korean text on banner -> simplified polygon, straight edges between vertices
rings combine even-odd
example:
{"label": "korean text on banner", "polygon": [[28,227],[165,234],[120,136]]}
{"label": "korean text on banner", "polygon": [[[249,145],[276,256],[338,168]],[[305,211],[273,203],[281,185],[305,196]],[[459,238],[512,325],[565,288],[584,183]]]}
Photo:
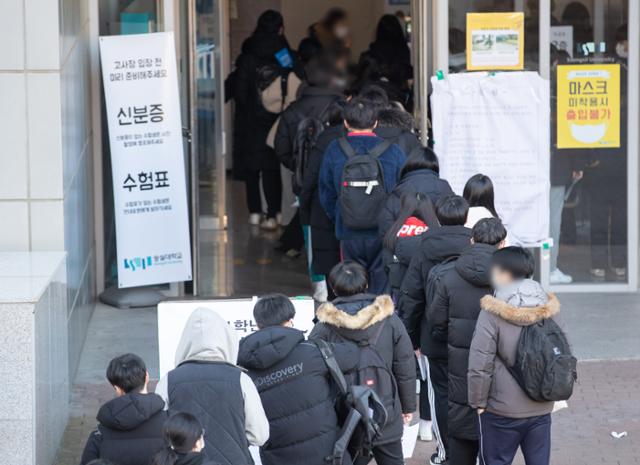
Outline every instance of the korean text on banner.
{"label": "korean text on banner", "polygon": [[519,12],[511,13],[467,13],[466,20],[467,34],[466,38],[467,60],[467,70],[522,70],[524,66],[524,13]]}
{"label": "korean text on banner", "polygon": [[118,272],[118,288],[191,280],[192,276],[187,197],[184,162],[181,116],[173,32],[100,37],[100,48],[111,154],[116,228]]}
{"label": "korean text on banner", "polygon": [[536,246],[548,238],[549,234],[549,83],[534,72],[514,72],[491,75],[486,72],[451,74],[445,79],[432,78],[433,92],[431,97],[434,149],[439,158],[441,175],[450,182],[454,191],[461,194],[468,179],[479,172],[489,176],[494,183],[496,208],[509,233],[509,240],[512,245]]}
{"label": "korean text on banner", "polygon": [[557,145],[558,149],[575,148],[620,148],[620,64],[577,64],[575,65],[558,65],[557,72]]}

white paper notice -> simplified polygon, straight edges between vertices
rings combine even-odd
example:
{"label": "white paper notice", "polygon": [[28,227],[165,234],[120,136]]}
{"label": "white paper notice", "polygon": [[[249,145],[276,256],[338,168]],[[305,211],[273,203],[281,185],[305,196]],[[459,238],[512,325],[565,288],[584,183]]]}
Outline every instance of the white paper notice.
{"label": "white paper notice", "polygon": [[448,180],[456,193],[461,194],[467,180],[478,172],[489,176],[494,183],[496,207],[500,216],[508,229],[511,245],[536,246],[549,237],[549,82],[532,72],[507,72],[494,74],[477,72],[448,75],[445,79],[432,78],[433,90],[431,98],[434,148],[439,158],[441,176]]}

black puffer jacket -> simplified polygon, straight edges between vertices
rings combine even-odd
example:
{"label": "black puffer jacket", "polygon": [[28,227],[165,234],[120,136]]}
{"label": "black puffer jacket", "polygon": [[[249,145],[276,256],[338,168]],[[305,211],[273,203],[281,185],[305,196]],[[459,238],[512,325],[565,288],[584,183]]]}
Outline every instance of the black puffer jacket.
{"label": "black puffer jacket", "polygon": [[378,352],[394,376],[397,384],[397,395],[382,399],[387,407],[388,421],[377,444],[384,444],[398,440],[402,437],[403,429],[402,413],[413,413],[416,408],[415,383],[416,375],[416,366],[410,340],[402,323],[394,313],[393,302],[388,295],[376,296],[360,294],[346,298],[340,298],[320,306],[317,312],[318,323],[311,333],[310,338],[317,338],[332,342],[350,341],[356,343],[365,343],[376,334],[380,325],[384,324],[376,345]]}
{"label": "black puffer jacket", "polygon": [[422,242],[418,253],[414,256],[406,273],[401,288],[401,293],[398,305],[398,313],[404,324],[411,338],[415,348],[419,348],[426,357],[447,359],[447,344],[433,339],[427,327],[426,312],[428,302],[426,302],[426,289],[429,273],[434,266],[450,258],[459,256],[464,250],[470,246],[471,230],[462,226],[455,226],[443,226],[432,228],[422,236]]}
{"label": "black puffer jacket", "polygon": [[478,439],[476,411],[468,406],[467,385],[467,376],[470,347],[479,314],[481,310],[480,301],[483,296],[493,294],[490,282],[490,266],[495,247],[485,244],[475,244],[462,253],[456,262],[455,267],[444,276],[436,291],[436,296],[427,313],[428,326],[433,339],[448,343],[448,394],[449,407],[448,418],[450,435],[458,438],[472,440]]}
{"label": "black puffer jacket", "polygon": [[402,196],[408,194],[420,194],[431,199],[434,205],[440,197],[454,194],[447,180],[439,178],[437,172],[427,169],[422,169],[409,172],[404,175],[389,196],[381,213],[379,219],[379,232],[381,237],[383,237],[398,217],[400,210]]}
{"label": "black puffer jacket", "polygon": [[[266,145],[266,140],[269,132],[279,115],[267,111],[262,105],[257,88],[257,70],[264,65],[273,64],[278,65],[275,53],[285,48],[289,49],[288,43],[284,36],[274,33],[255,33],[242,44],[242,51],[236,62],[234,99],[236,103],[235,114],[234,145],[234,161],[242,164],[243,170],[255,171],[264,169],[271,170],[279,170],[279,162],[273,149]],[[294,52],[290,51],[292,57],[296,57]]]}
{"label": "black puffer jacket", "polygon": [[[270,424],[270,439],[260,450],[262,461],[265,465],[295,464],[306,465],[325,465],[339,435],[340,427],[335,407],[337,392],[333,385],[326,365],[317,346],[306,341],[302,332],[293,328],[271,327],[256,332],[241,341],[239,357],[239,364],[247,369],[257,388]],[[339,344],[334,346],[334,353],[343,371],[348,372],[357,365],[358,351],[352,344]]]}
{"label": "black puffer jacket", "polygon": [[305,118],[312,117],[326,122],[329,107],[335,102],[343,99],[344,97],[342,93],[333,89],[310,86],[303,87],[299,96],[281,115],[275,138],[275,151],[281,163],[290,170],[295,170],[295,155],[294,150],[296,137],[298,133],[298,125]]}
{"label": "black puffer jacket", "polygon": [[374,131],[378,136],[390,142],[390,143],[398,145],[405,154],[408,157],[413,149],[421,145],[419,139],[414,133],[403,128],[388,126],[378,126]]}
{"label": "black puffer jacket", "polygon": [[109,460],[122,465],[148,465],[151,459],[164,445],[163,435],[162,431],[167,415],[164,409],[165,404],[161,397],[155,394],[130,393],[113,399],[102,406],[97,415],[98,427],[90,436],[87,442],[81,458],[81,465],[85,465],[95,459],[99,458]]}

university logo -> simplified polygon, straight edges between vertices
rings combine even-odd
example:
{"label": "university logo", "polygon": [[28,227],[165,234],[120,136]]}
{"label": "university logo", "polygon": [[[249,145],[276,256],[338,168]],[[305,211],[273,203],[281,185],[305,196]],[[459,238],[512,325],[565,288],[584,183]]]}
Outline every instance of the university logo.
{"label": "university logo", "polygon": [[146,257],[138,257],[127,259],[126,257],[124,260],[124,268],[133,271],[140,269],[144,270],[147,268],[152,266],[153,263],[151,255]]}

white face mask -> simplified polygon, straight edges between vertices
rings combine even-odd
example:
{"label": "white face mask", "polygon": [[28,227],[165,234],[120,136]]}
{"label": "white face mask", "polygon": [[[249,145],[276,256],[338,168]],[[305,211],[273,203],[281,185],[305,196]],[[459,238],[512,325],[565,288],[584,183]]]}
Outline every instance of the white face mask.
{"label": "white face mask", "polygon": [[334,34],[337,38],[342,39],[346,38],[349,34],[349,28],[345,26],[336,26],[334,30]]}
{"label": "white face mask", "polygon": [[625,59],[628,58],[628,49],[627,51],[625,45],[621,43],[617,43],[615,48],[616,54],[620,57]]}

